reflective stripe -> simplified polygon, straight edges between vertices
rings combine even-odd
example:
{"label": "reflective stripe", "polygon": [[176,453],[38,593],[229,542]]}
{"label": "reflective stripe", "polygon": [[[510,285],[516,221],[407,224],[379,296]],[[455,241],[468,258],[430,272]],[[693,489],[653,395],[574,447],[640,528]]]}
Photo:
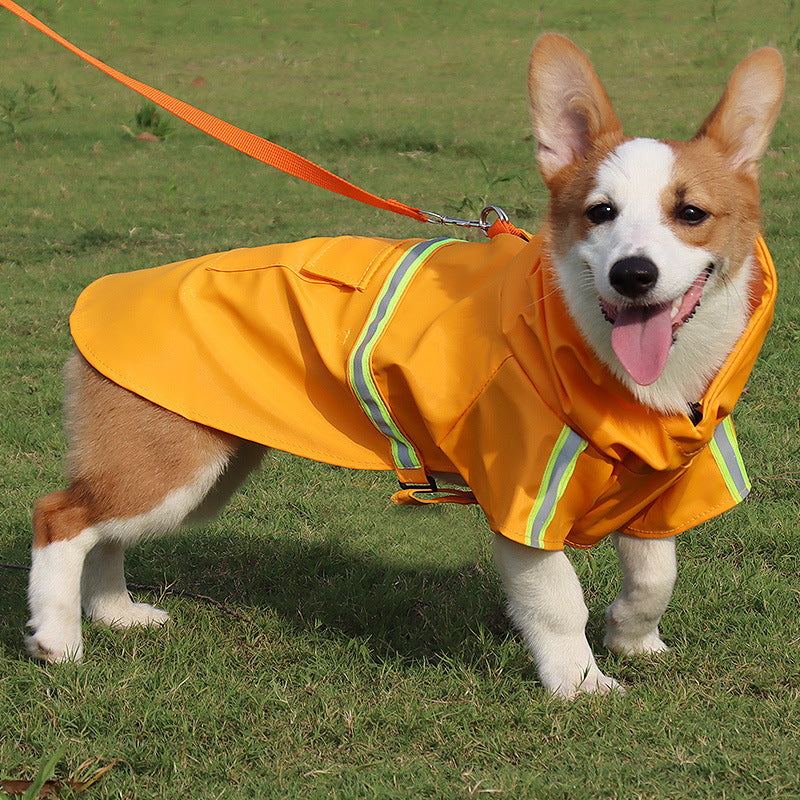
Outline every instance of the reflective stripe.
{"label": "reflective stripe", "polygon": [[537,497],[529,516],[526,534],[526,544],[542,549],[548,528],[552,521],[559,501],[564,493],[575,468],[578,457],[587,448],[587,442],[567,426],[564,426],[550,455]]}
{"label": "reflective stripe", "polygon": [[413,444],[406,438],[393,418],[390,410],[376,386],[371,368],[371,360],[374,349],[392,316],[406,288],[419,269],[435,250],[455,240],[446,237],[418,243],[406,252],[391,271],[375,302],[365,325],[350,356],[348,368],[351,386],[363,409],[376,428],[388,438],[391,444],[393,460],[398,469],[418,469],[422,467],[422,461]]}
{"label": "reflective stripe", "polygon": [[729,415],[717,426],[709,446],[729,492],[737,504],[742,501],[749,493],[751,486],[740,453],[732,420]]}

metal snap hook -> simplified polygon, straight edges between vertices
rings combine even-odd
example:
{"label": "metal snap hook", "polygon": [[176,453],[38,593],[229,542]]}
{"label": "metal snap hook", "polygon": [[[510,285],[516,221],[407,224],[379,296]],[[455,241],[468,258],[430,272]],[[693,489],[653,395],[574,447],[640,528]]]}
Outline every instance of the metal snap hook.
{"label": "metal snap hook", "polygon": [[509,217],[503,209],[495,205],[487,205],[482,210],[477,220],[469,220],[450,217],[433,212],[421,211],[426,217],[426,221],[431,223],[445,225],[455,225],[460,227],[473,228],[480,228],[487,236],[489,229],[493,223],[489,221],[490,216],[494,214],[500,220],[505,221],[509,221]]}

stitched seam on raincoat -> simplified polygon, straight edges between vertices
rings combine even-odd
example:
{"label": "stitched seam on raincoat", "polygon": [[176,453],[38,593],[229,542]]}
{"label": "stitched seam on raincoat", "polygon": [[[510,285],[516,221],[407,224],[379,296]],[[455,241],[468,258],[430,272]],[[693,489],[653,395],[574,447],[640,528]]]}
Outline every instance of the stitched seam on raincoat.
{"label": "stitched seam on raincoat", "polygon": [[280,262],[253,265],[237,268],[219,268],[214,266],[231,252],[237,252],[248,248],[238,248],[234,250],[217,254],[203,267],[205,271],[226,274],[234,274],[260,272],[272,269],[286,269],[296,278],[307,283],[326,283],[354,288],[361,291],[365,277],[377,269],[381,262],[389,258],[396,248],[396,244],[388,244],[377,253],[366,265],[364,269],[356,279],[345,279],[339,276],[326,274],[323,270],[317,270],[318,263],[329,250],[336,245],[339,240],[335,239],[326,245],[304,264],[300,265]]}
{"label": "stitched seam on raincoat", "polygon": [[622,526],[621,530],[626,532],[639,533],[655,538],[658,537],[678,534],[709,520],[714,517],[718,516],[738,504],[738,501],[731,502],[734,498],[728,497],[706,508],[702,511],[688,518],[682,522],[670,528],[654,528],[634,527],[631,525]]}
{"label": "stitched seam on raincoat", "polygon": [[[621,528],[624,532],[640,533],[655,538],[677,534],[685,531],[724,512],[732,507],[729,498],[719,502],[713,506],[707,508],[702,512],[689,518],[682,523],[670,528],[659,529],[635,527],[628,525]],[[733,505],[738,504],[734,501]]]}
{"label": "stitched seam on raincoat", "polygon": [[391,245],[381,251],[371,260],[357,280],[356,285],[360,287],[365,278],[374,268],[377,269],[377,264],[384,260],[388,257],[388,251],[394,249]]}
{"label": "stitched seam on raincoat", "polygon": [[[326,277],[323,272],[317,272],[317,265],[332,248],[337,247],[341,247],[341,240],[338,238],[333,238],[304,265],[309,272],[322,277]],[[351,285],[355,288],[360,288],[365,276],[369,274],[375,264],[390,250],[394,249],[393,245],[388,245],[379,251],[368,263],[359,277],[354,282],[346,281],[347,285]],[[337,283],[346,283],[334,275],[329,278]],[[348,239],[356,239],[360,237],[344,237]]]}

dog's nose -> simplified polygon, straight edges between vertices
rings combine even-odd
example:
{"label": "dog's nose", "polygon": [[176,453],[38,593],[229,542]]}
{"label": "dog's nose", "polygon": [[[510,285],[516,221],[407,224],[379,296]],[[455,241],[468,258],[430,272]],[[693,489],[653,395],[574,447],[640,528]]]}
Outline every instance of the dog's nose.
{"label": "dog's nose", "polygon": [[641,297],[654,287],[658,279],[658,269],[655,263],[645,257],[633,256],[621,259],[612,266],[609,275],[610,282],[614,289],[626,297],[633,299]]}

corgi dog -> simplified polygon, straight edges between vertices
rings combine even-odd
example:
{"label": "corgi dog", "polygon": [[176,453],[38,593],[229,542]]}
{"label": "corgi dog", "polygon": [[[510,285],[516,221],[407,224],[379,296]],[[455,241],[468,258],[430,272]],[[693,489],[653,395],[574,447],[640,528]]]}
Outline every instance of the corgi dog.
{"label": "corgi dog", "polygon": [[[403,378],[395,425],[375,397],[354,407],[392,438],[393,452],[429,448],[428,465],[469,486],[488,515],[511,618],[529,647],[544,689],[561,697],[623,690],[617,681],[601,672],[584,633],[588,615],[578,579],[563,550],[564,543],[586,546],[612,534],[623,576],[620,593],[607,610],[605,646],[624,655],[665,651],[658,627],[676,580],[675,533],[723,510],[746,495],[746,477],[732,466],[735,442],[727,420],[771,319],[774,283],[759,248],[758,166],[781,105],[785,77],[780,55],[768,47],[754,52],[735,68],[720,101],[689,142],[626,137],[587,55],[560,34],[544,34],[532,50],[528,80],[538,165],[551,199],[543,232],[528,243],[507,235],[496,245],[442,241],[409,245],[395,258],[396,245],[354,242],[370,252],[368,272],[384,262],[396,264],[372,297],[362,337],[352,343],[348,382],[369,392],[372,378],[359,380],[359,357],[373,370],[384,338],[418,353],[432,337],[419,335],[411,349],[390,315],[402,315],[407,287],[420,282],[433,299],[435,262],[425,260],[434,249],[448,256],[448,270],[457,270],[461,253],[508,250],[510,267],[465,273],[460,281],[496,300],[497,314],[480,311],[496,301],[458,303],[471,316],[451,334],[436,335],[433,378]],[[132,335],[121,319],[140,294],[139,283],[126,295],[114,287],[105,306],[90,298],[72,316],[78,351],[66,368],[67,489],[44,496],[35,504],[27,650],[50,662],[82,659],[81,614],[115,627],[164,625],[168,613],[130,599],[123,572],[123,549],[137,541],[214,515],[272,445],[283,450],[281,435],[260,436],[194,409],[203,394],[215,401],[214,358],[200,355],[195,381],[170,348],[194,315],[183,304],[207,290],[174,291],[181,314],[154,314]],[[277,273],[253,265],[262,253],[236,250],[230,266],[223,255],[153,274],[189,281],[256,281]],[[156,349],[142,357],[142,370],[165,370],[152,382],[192,384],[174,405],[109,365],[117,357],[135,359],[152,339]],[[725,501],[701,495],[679,523],[660,509],[720,480],[688,475],[696,462],[724,473]],[[470,359],[491,375],[473,392],[466,377],[446,387],[439,372],[460,347],[467,331]],[[365,285],[340,277],[326,283],[306,265],[298,272],[304,286],[359,303]],[[504,491],[513,505],[525,501],[520,534],[493,505]],[[670,433],[649,450],[646,439],[622,446],[622,435],[639,436],[639,427]],[[471,393],[445,422],[436,418],[451,392]],[[537,384],[526,364],[541,361],[548,346],[556,354]],[[640,482],[618,502],[609,493],[625,474]],[[252,368],[229,389],[250,404]],[[293,368],[261,354],[276,384]],[[300,385],[308,387],[315,358],[304,346]],[[293,401],[279,401],[303,419],[305,398],[294,388]],[[223,326],[192,352],[206,353],[212,338],[239,334]],[[544,402],[524,430],[515,426],[532,404]],[[342,421],[347,447],[364,425]],[[284,340],[305,336],[287,322],[277,324]],[[328,380],[313,402],[326,403],[337,392]],[[420,426],[409,416],[413,398],[421,398]],[[396,306],[385,299],[393,281],[399,286]],[[662,473],[669,476],[668,489],[655,489]],[[150,280],[147,269],[123,280]],[[520,484],[503,471],[515,464]],[[176,318],[168,336],[160,320]],[[385,367],[392,380],[406,368]],[[377,465],[367,454],[353,465]],[[255,301],[256,283],[241,291]],[[290,450],[313,458],[311,446]],[[556,397],[569,402],[553,412]],[[90,344],[82,330],[97,331]],[[523,481],[536,472],[533,489]],[[365,432],[363,450],[373,446]],[[603,474],[599,489],[589,485]]]}

